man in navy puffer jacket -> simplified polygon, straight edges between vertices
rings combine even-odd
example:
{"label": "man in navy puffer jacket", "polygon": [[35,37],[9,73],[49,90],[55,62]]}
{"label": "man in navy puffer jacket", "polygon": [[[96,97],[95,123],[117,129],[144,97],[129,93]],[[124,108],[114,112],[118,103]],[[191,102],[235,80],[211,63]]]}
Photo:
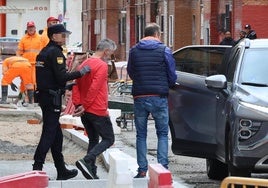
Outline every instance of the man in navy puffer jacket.
{"label": "man in navy puffer jacket", "polygon": [[175,70],[175,61],[172,54],[172,51],[160,41],[161,33],[159,25],[150,22],[145,29],[145,37],[142,39],[130,50],[127,68],[128,73],[133,82],[132,93],[134,100],[134,113],[136,132],[136,146],[138,169],[138,173],[134,178],[140,178],[145,177],[148,169],[148,162],[146,157],[147,151],[147,146],[146,142],[147,134],[147,126],[148,116],[151,114],[154,119],[156,131],[158,139],[157,148],[157,157],[158,163],[162,164],[166,168],[168,168],[168,130],[169,132],[168,122],[169,118],[168,113],[168,98],[169,88],[174,86],[177,79],[177,76]]}

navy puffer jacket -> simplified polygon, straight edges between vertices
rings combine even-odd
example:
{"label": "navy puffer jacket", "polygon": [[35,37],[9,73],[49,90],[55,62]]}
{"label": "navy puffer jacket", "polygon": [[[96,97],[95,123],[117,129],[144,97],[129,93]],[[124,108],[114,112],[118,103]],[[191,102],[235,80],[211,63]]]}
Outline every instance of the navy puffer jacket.
{"label": "navy puffer jacket", "polygon": [[[132,94],[133,96],[146,95],[153,95],[168,96],[169,86],[175,84],[177,76],[175,75],[174,68],[174,60],[172,56],[171,64],[168,63],[165,54],[166,48],[164,44],[159,41],[155,40],[142,40],[130,50],[128,65],[127,69],[130,77],[133,81]],[[170,69],[173,69],[173,74],[171,77],[170,74]]]}

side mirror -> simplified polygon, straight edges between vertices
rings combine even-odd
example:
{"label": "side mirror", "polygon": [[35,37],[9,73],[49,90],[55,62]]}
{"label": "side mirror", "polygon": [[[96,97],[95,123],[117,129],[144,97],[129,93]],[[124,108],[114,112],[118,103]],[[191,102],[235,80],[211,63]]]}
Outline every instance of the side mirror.
{"label": "side mirror", "polygon": [[210,88],[211,89],[226,89],[227,87],[227,80],[225,76],[223,75],[214,75],[212,76],[206,77],[205,81],[206,87]]}

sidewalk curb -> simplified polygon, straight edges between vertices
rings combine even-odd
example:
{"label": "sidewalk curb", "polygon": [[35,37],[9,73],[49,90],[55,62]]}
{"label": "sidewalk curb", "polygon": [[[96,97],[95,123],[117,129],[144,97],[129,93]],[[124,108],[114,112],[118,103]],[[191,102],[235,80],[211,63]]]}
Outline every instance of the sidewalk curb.
{"label": "sidewalk curb", "polygon": [[[132,173],[134,178],[135,174],[136,176],[138,166],[135,158],[123,152],[115,145],[114,145],[101,154],[105,167],[108,171],[109,167],[109,153],[112,152],[122,152],[122,153],[128,160],[129,169]],[[72,129],[63,129],[63,135],[70,139],[85,149],[87,149],[88,142],[88,138],[84,134]],[[146,188],[148,187],[148,178],[141,178],[141,180],[139,179],[134,179],[133,184],[135,187],[140,188],[145,187],[142,185],[146,185]],[[173,185],[173,187],[176,188],[189,188],[182,182],[175,182],[174,180]],[[135,185],[135,184],[136,180],[137,181],[141,184]],[[146,180],[146,182],[143,181]]]}

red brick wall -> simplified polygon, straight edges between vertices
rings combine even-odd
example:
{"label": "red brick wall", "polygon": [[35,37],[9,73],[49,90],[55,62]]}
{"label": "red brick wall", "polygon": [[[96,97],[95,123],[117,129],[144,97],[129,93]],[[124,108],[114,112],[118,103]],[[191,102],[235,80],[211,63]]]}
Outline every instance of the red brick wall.
{"label": "red brick wall", "polygon": [[234,0],[233,2],[232,19],[232,35],[235,40],[238,40],[239,38],[239,33],[242,29],[243,31],[242,18],[242,4],[243,4],[242,0]]}
{"label": "red brick wall", "polygon": [[174,36],[174,49],[187,45],[192,44],[192,12],[191,1],[183,0],[176,0],[175,3],[175,11],[176,9],[174,16],[175,21],[174,30],[175,31]]}
{"label": "red brick wall", "polygon": [[219,6],[219,0],[214,0],[212,1],[211,2],[211,9],[210,26],[210,44],[219,44],[219,33],[217,29],[218,10]]}
{"label": "red brick wall", "polygon": [[[268,20],[268,12],[267,14],[268,9],[268,5],[244,5],[243,8],[242,14],[243,14],[242,24],[243,28],[245,24],[250,24],[252,29],[253,29],[256,31],[258,39],[259,38],[268,38],[268,24],[267,26]],[[268,3],[267,0],[266,2]]]}

